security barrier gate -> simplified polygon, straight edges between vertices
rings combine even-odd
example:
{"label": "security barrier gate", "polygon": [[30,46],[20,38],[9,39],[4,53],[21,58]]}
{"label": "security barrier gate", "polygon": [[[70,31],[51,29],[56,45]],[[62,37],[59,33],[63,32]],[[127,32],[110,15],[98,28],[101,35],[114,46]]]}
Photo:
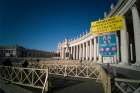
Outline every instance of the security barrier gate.
{"label": "security barrier gate", "polygon": [[32,87],[42,89],[42,92],[43,93],[43,91],[47,91],[48,85],[48,80],[47,82],[48,74],[48,69],[41,69],[29,68],[13,67],[4,66],[0,66],[0,78],[4,80],[10,81],[12,83],[18,84],[20,85]]}

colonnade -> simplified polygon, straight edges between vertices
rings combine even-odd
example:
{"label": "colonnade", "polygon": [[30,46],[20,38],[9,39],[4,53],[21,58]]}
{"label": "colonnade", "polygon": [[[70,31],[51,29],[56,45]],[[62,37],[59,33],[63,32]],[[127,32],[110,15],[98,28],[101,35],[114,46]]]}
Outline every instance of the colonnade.
{"label": "colonnade", "polygon": [[[62,50],[61,55],[62,59],[67,59],[67,57],[69,57],[69,59],[78,60],[92,60],[96,61],[97,59],[97,50],[98,52],[97,47],[97,39],[98,38],[95,37],[91,38],[91,39],[84,42],[82,42],[79,44],[73,45],[69,45],[68,47],[64,47],[60,50]],[[67,48],[68,48],[69,52],[68,50],[69,56],[67,56],[66,57],[67,51],[66,52]]]}
{"label": "colonnade", "polygon": [[[97,61],[100,56],[99,51],[99,47],[97,46],[99,46],[98,42],[97,37],[91,36],[87,37],[83,38],[85,39],[80,40],[80,38],[78,39],[79,41],[75,43],[71,43],[72,42],[74,41],[71,41],[70,40],[70,44],[67,46],[62,47],[60,51],[61,51],[61,55],[60,55],[62,59],[66,59],[67,58],[66,53],[69,52],[69,56],[67,56],[74,60],[92,60]],[[127,30],[126,19],[124,16],[123,26],[124,26],[122,30],[120,30],[120,41],[117,40],[118,45],[117,52],[121,52],[119,53],[118,53],[116,57],[117,57],[118,61],[120,61],[125,64],[128,64],[129,62],[129,55],[133,56],[133,53],[130,53],[133,51],[129,51],[129,37],[128,39],[129,35]],[[138,9],[136,5],[135,4],[129,8],[129,12],[130,10],[132,14],[132,22],[134,33],[135,46],[136,60],[136,64],[140,65],[140,42],[139,44],[140,36],[140,17]],[[118,15],[125,15],[126,12],[118,14],[120,13],[116,14]],[[89,37],[92,37],[92,38],[89,39]],[[65,50],[68,49],[68,51]],[[118,59],[121,58],[121,60]],[[75,41],[77,40],[73,40]],[[62,44],[61,46],[63,46]]]}
{"label": "colonnade", "polygon": [[[139,44],[140,36],[140,17],[138,9],[136,5],[135,4],[128,10],[131,11],[132,15],[132,22],[134,33],[134,39],[135,45],[134,45],[135,47],[136,63],[134,64],[139,65],[140,65],[140,48],[139,50],[140,46],[140,42]],[[132,49],[130,49],[130,53],[129,50],[129,46],[131,46],[130,48],[132,48],[132,45],[130,44],[129,43],[129,37],[128,39],[129,35],[127,29],[128,29],[126,23],[126,17],[124,17],[123,24],[124,25],[123,29],[122,29],[120,34],[121,36],[120,46],[121,52],[121,62],[124,64],[129,64],[129,55],[131,55],[131,58],[134,56],[132,52],[133,52]]]}
{"label": "colonnade", "polygon": [[134,37],[135,42],[135,46],[136,56],[136,65],[139,65],[140,67],[140,42],[139,44],[140,40],[140,15],[138,14],[140,14],[138,10],[138,7],[135,5],[133,5],[132,9],[131,7],[132,15],[133,25],[134,31],[134,35],[135,39]]}

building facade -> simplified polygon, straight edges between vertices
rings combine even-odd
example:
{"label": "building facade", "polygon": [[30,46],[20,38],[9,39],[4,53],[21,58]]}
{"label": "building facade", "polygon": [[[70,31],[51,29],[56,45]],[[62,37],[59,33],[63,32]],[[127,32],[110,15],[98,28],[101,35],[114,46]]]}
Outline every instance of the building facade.
{"label": "building facade", "polygon": [[117,4],[114,6],[112,3],[111,7],[111,11],[107,14],[105,11],[104,16],[105,18],[115,16],[124,16],[123,23],[124,28],[119,31],[115,32],[116,36],[117,44],[117,51],[116,55],[109,57],[104,57],[100,54],[99,49],[99,37],[93,34],[87,33],[82,35],[81,34],[79,38],[72,40],[65,39],[64,42],[59,43],[58,46],[58,51],[60,54],[61,59],[65,59],[82,60],[93,60],[94,62],[109,63],[114,63],[131,64],[140,65],[140,42],[139,44],[140,36],[140,1],[138,0],[119,0]]}
{"label": "building facade", "polygon": [[0,57],[22,57],[26,56],[25,52],[25,48],[21,46],[15,45],[11,46],[0,46]]}
{"label": "building facade", "polygon": [[12,45],[14,46],[0,46],[0,57],[25,57],[40,58],[45,58],[56,57],[57,55],[57,53],[53,52],[44,51],[35,49],[24,48],[24,47],[16,45]]}
{"label": "building facade", "polygon": [[56,57],[57,55],[57,53],[53,52],[49,52],[40,50],[32,49],[26,49],[26,57],[40,58],[45,58]]}

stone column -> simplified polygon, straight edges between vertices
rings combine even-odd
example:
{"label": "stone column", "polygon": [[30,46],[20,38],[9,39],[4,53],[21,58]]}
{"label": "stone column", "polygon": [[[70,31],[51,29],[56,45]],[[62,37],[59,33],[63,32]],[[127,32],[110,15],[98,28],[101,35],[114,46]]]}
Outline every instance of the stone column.
{"label": "stone column", "polygon": [[77,46],[75,46],[75,61],[77,58]]}
{"label": "stone column", "polygon": [[90,60],[92,60],[92,59],[93,55],[92,57],[93,53],[93,49],[92,38],[90,41]]}
{"label": "stone column", "polygon": [[[99,49],[99,42],[96,42],[96,52],[97,54],[96,55],[98,59],[97,61],[99,61],[99,54],[100,56]],[[97,41],[97,40],[96,39],[96,41]]]}
{"label": "stone column", "polygon": [[97,59],[97,46],[96,37],[94,37],[94,60],[96,63]]}
{"label": "stone column", "polygon": [[77,52],[76,46],[74,46],[75,50],[74,54],[75,56],[75,61],[76,59],[76,50]]}
{"label": "stone column", "polygon": [[78,61],[80,58],[80,46],[78,44]]}
{"label": "stone column", "polygon": [[90,41],[88,41],[88,61],[90,58]]}
{"label": "stone column", "polygon": [[135,64],[139,66],[140,66],[140,42],[139,44],[140,40],[140,16],[137,8],[136,5],[134,5],[131,10],[132,10],[133,26],[134,30],[134,33],[135,43],[136,57],[136,63]]}
{"label": "stone column", "polygon": [[72,58],[74,61],[74,46],[72,46]]}
{"label": "stone column", "polygon": [[66,58],[66,54],[65,51],[66,53],[66,48],[64,46],[64,54],[63,52],[64,60]]}
{"label": "stone column", "polygon": [[[59,54],[62,59],[62,48],[60,48]],[[12,53],[13,55],[13,50]]]}
{"label": "stone column", "polygon": [[61,58],[64,59],[64,49],[62,47],[61,52]]}
{"label": "stone column", "polygon": [[94,39],[92,39],[92,61],[94,58]]}
{"label": "stone column", "polygon": [[78,60],[78,59],[79,55],[78,57],[79,52],[78,45],[76,47],[76,60]]}
{"label": "stone column", "polygon": [[81,55],[80,60],[82,60],[83,56],[83,48],[82,44],[80,45],[81,51]]}
{"label": "stone column", "polygon": [[70,57],[71,60],[73,54],[72,52],[73,52],[72,48],[73,49],[71,46]]}
{"label": "stone column", "polygon": [[86,43],[86,60],[88,60],[88,47],[89,49],[88,44],[88,40]]}
{"label": "stone column", "polygon": [[85,60],[85,43],[81,44],[83,45],[83,60]]}
{"label": "stone column", "polygon": [[75,60],[75,46],[73,46],[73,60]]}
{"label": "stone column", "polygon": [[78,58],[80,61],[81,57],[81,43],[79,46],[79,58]]}
{"label": "stone column", "polygon": [[120,57],[119,59],[120,53],[119,48],[120,50],[119,44],[120,46],[119,41],[118,34],[116,38],[117,46],[117,52],[116,59],[116,63],[120,62]]}
{"label": "stone column", "polygon": [[63,60],[63,48],[61,48],[61,57]]}
{"label": "stone column", "polygon": [[122,64],[128,64],[128,36],[126,24],[125,19],[124,17],[123,24],[123,29],[120,31],[121,35],[121,60]]}

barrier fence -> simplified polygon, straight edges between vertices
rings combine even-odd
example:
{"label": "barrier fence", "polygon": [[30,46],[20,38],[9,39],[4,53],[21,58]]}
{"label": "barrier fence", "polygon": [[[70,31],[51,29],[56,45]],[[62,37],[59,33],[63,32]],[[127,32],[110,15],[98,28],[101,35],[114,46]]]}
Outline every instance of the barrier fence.
{"label": "barrier fence", "polygon": [[49,74],[51,74],[65,76],[75,77],[82,78],[95,79],[97,81],[101,82],[102,86],[103,84],[104,92],[107,93],[111,93],[111,76],[103,69],[101,65],[97,64],[90,63],[73,65],[66,63],[60,64],[62,63],[56,63],[52,64],[53,63],[49,64],[44,64],[39,67],[44,68],[48,68],[49,72]]}
{"label": "barrier fence", "polygon": [[0,77],[1,79],[9,81],[9,82],[25,86],[29,86],[30,87],[42,89],[42,93],[43,93],[43,92],[48,90],[48,80],[47,82],[48,76],[48,69],[44,69],[28,68],[16,67],[4,66],[0,66]]}
{"label": "barrier fence", "polygon": [[115,78],[115,85],[121,93],[140,93],[140,80],[127,79],[121,78]]}
{"label": "barrier fence", "polygon": [[[64,76],[65,78],[65,76],[74,77],[80,78],[95,79],[97,81],[101,82],[103,86],[104,90],[105,93],[111,93],[111,78],[109,74],[98,64],[92,63],[88,63],[88,61],[85,65],[85,63],[79,63],[77,62],[74,66],[74,63],[64,62],[60,63],[62,62],[52,62],[54,63],[48,62],[50,63],[38,64],[38,68],[42,68],[44,69],[48,68],[49,74],[58,75]],[[32,64],[31,67],[33,66],[33,67],[35,66],[36,68],[36,65]]]}
{"label": "barrier fence", "polygon": [[[60,63],[62,62],[48,62],[50,63],[37,64],[32,64],[28,66],[33,68],[29,68],[7,67],[0,67],[1,78],[8,80],[17,84],[29,86],[37,88],[40,88],[44,90],[45,86],[47,86],[48,82],[47,84],[48,73],[50,76],[51,74],[56,75],[60,75],[65,77],[65,76],[81,78],[94,79],[97,81],[98,80],[102,85],[104,89],[104,93],[140,93],[140,80],[135,80],[119,78],[116,77],[111,75],[111,73],[110,73],[104,69],[101,65],[93,63],[85,63],[87,64],[77,62],[76,64],[72,63],[64,62]],[[40,68],[41,69],[32,69],[34,68]],[[46,74],[46,78],[45,76]],[[8,74],[5,74],[6,73]]]}

